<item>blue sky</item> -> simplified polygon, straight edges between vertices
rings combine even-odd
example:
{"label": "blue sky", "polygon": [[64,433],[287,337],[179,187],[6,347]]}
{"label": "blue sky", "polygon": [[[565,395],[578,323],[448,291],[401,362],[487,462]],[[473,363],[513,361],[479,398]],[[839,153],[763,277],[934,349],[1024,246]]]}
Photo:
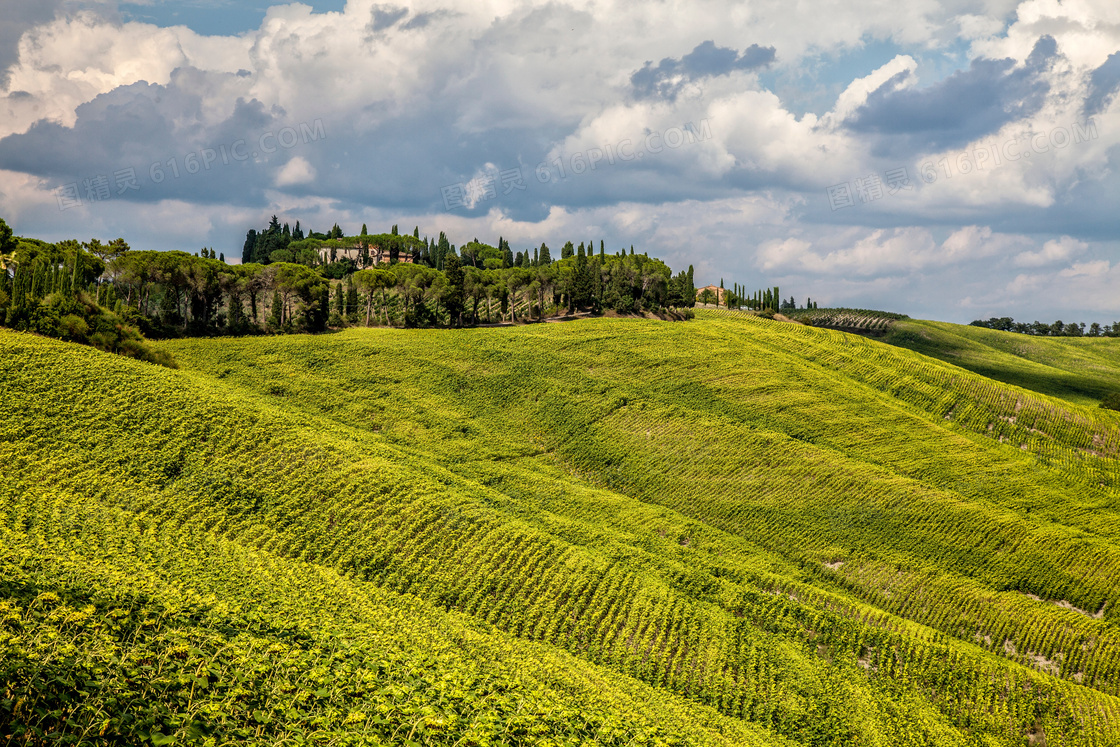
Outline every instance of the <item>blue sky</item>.
{"label": "blue sky", "polygon": [[772,286],[828,304],[883,308],[958,322],[994,315],[1112,321],[1120,318],[1120,218],[1115,208],[1120,137],[1120,6],[1105,0],[896,3],[783,2],[480,2],[356,0],[306,3],[13,0],[0,27],[0,214],[18,233],[52,240],[125,237],[136,248],[196,250],[209,245],[236,259],[247,228],[263,226],[272,214],[320,230],[419,226],[423,235],[446,231],[453,242],[510,240],[514,248],[588,240],[649,251],[678,268],[694,265],[700,281]]}
{"label": "blue sky", "polygon": [[[234,2],[227,0],[190,0],[186,2],[166,0],[152,0],[151,2],[131,3],[120,3],[118,7],[122,20],[142,22],[164,27],[182,24],[200,35],[236,35],[258,29],[271,3],[254,0]],[[306,3],[317,12],[342,11],[346,0],[318,0]]]}

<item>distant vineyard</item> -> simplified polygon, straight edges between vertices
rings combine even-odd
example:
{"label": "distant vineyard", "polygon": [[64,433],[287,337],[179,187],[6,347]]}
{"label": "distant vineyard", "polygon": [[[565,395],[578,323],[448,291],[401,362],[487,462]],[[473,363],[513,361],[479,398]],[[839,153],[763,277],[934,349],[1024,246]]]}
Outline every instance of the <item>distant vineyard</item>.
{"label": "distant vineyard", "polygon": [[886,332],[895,321],[908,318],[906,315],[873,310],[838,308],[827,308],[823,309],[814,309],[794,310],[783,312],[787,317],[812,326],[837,329],[873,332]]}

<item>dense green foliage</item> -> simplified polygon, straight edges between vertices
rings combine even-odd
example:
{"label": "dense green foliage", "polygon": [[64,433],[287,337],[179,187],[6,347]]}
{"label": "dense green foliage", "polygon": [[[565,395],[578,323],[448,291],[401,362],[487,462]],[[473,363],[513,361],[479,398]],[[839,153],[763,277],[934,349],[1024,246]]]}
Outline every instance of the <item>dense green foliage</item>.
{"label": "dense green foliage", "polygon": [[442,232],[438,242],[393,232],[346,238],[336,224],[329,236],[281,228],[276,217],[260,235],[253,229],[247,238],[243,257],[254,261],[230,266],[212,249],[202,248],[201,253],[134,251],[120,238],[111,243],[65,241],[56,245],[32,239],[16,239],[0,219],[0,325],[81,342],[151,360],[143,338],[327,331],[354,324],[421,327],[511,323],[588,313],[654,314],[666,318],[688,318],[682,311],[696,303],[691,270],[674,275],[666,264],[644,254],[606,253],[603,243],[597,256],[580,245],[578,251],[554,263],[545,244],[529,263],[528,252],[515,257],[503,238],[495,248],[473,240],[458,253]]}
{"label": "dense green foliage", "polygon": [[1113,337],[1120,336],[1120,322],[1102,326],[1094,321],[1087,329],[1085,323],[1063,323],[1061,319],[1049,324],[1037,321],[1032,323],[1016,322],[1010,317],[994,317],[987,320],[975,320],[969,325],[990,329],[1037,336],[1063,336],[1068,337],[1095,336],[1108,336]]}
{"label": "dense green foliage", "polygon": [[1120,421],[1112,412],[1050,398],[862,337],[733,312],[702,311],[691,325],[628,318],[449,332],[356,328],[334,335],[160,342],[183,368],[174,371],[0,330],[0,368],[10,392],[0,403],[0,677],[0,731],[17,743],[344,744],[481,744],[1004,745],[1113,745],[1120,739],[1120,514]]}

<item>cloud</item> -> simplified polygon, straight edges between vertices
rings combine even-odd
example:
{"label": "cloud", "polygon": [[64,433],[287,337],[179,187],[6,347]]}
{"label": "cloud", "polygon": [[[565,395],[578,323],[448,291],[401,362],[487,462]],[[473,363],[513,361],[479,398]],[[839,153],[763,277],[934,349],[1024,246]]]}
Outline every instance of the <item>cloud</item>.
{"label": "cloud", "polygon": [[971,225],[956,230],[942,242],[941,247],[945,257],[951,262],[968,261],[998,257],[1007,257],[1033,244],[1028,237],[1021,235],[995,233],[990,226],[979,226]]}
{"label": "cloud", "polygon": [[1089,91],[1084,104],[1084,111],[1086,118],[1103,112],[1114,98],[1120,87],[1120,52],[1115,52],[1099,67],[1092,71],[1090,78]]}
{"label": "cloud", "polygon": [[0,90],[8,85],[10,77],[10,68],[19,60],[19,43],[25,32],[50,20],[63,4],[62,0],[38,0],[34,2],[5,2],[3,9],[4,20],[0,25]]}
{"label": "cloud", "polygon": [[316,177],[316,171],[306,158],[299,156],[295,156],[286,163],[277,173],[276,184],[281,187],[313,182]]}
{"label": "cloud", "polygon": [[1110,262],[1107,260],[1099,260],[1090,262],[1076,263],[1058,273],[1060,277],[1097,277],[1106,275],[1110,269]]}
{"label": "cloud", "polygon": [[407,8],[389,5],[374,5],[371,9],[371,18],[367,28],[371,33],[380,31],[391,27],[403,18],[407,16],[409,12]]}
{"label": "cloud", "polygon": [[869,75],[855,80],[849,84],[837,100],[832,111],[823,120],[832,125],[840,125],[854,113],[866,105],[869,96],[873,93],[883,91],[895,91],[916,85],[917,62],[910,55],[897,55],[888,63],[877,69]]}
{"label": "cloud", "polygon": [[1044,35],[1037,42],[1027,61],[1021,66],[1011,59],[974,59],[967,70],[958,71],[941,81],[925,88],[904,87],[895,83],[898,76],[869,94],[865,103],[855,111],[846,124],[852,131],[902,137],[910,150],[917,144],[932,148],[957,147],[997,131],[1006,123],[1032,116],[1042,108],[1051,85],[1044,76],[1050,62],[1057,54],[1056,40]]}
{"label": "cloud", "polygon": [[1016,266],[1025,267],[1038,267],[1066,261],[1078,254],[1084,253],[1088,248],[1088,243],[1067,236],[1063,236],[1056,240],[1046,241],[1041,250],[1032,252],[1022,252],[1016,256],[1014,262]]}
{"label": "cloud", "polygon": [[863,277],[878,276],[922,268],[939,261],[937,246],[928,230],[920,226],[894,229],[880,229],[863,233],[837,236],[833,240],[819,239],[815,244],[799,239],[772,242],[761,247],[759,253],[759,267],[768,271],[796,271],[818,275],[838,274]]}
{"label": "cloud", "polygon": [[699,44],[689,53],[680,58],[664,57],[655,68],[650,60],[643,67],[631,75],[630,81],[633,92],[637,98],[659,98],[673,101],[686,85],[707,77],[725,76],[735,71],[750,71],[769,66],[775,59],[775,48],[753,44],[740,52],[730,48],[719,47],[709,40]]}

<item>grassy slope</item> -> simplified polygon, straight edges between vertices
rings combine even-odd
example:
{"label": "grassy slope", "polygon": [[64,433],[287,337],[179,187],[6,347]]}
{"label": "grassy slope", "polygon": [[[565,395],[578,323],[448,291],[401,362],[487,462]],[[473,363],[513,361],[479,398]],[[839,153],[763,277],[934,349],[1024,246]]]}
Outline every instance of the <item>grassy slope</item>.
{"label": "grassy slope", "polygon": [[1094,407],[1108,394],[1120,391],[1120,347],[1114,338],[1047,338],[932,321],[905,320],[896,323],[886,341],[951,363],[996,380]]}
{"label": "grassy slope", "polygon": [[[243,646],[249,663],[281,631],[299,630],[288,678],[336,638],[375,638],[386,652],[428,637],[432,651],[398,654],[404,671],[451,672],[467,695],[446,705],[422,686],[401,706],[370,689],[308,696],[306,710],[285,714],[274,693],[258,694],[264,743],[316,717],[330,734],[362,732],[400,741],[404,722],[436,703],[459,730],[490,722],[497,740],[512,739],[509,692],[491,684],[517,674],[539,710],[582,709],[583,719],[552,719],[543,725],[605,740],[601,721],[616,717],[632,735],[660,726],[681,740],[818,744],[1012,744],[1043,731],[1052,745],[1115,742],[1120,688],[1116,454],[1120,440],[1115,416],[996,384],[962,370],[857,337],[708,311],[694,324],[600,319],[572,325],[457,331],[358,330],[327,336],[166,343],[185,370],[172,372],[9,333],[0,337],[16,396],[1,404],[0,460],[15,467],[1,478],[7,563],[29,577],[25,590],[9,591],[28,627],[59,625],[28,600],[47,590],[101,610],[139,597],[165,606],[168,623],[134,645],[160,646],[161,636],[259,635]],[[231,729],[241,704],[215,679],[218,715],[185,716],[169,699],[167,731]],[[222,639],[187,648],[192,667],[226,649]],[[240,559],[238,574],[222,576],[207,557],[219,551]],[[339,657],[352,673],[382,656],[363,649]],[[431,667],[447,638],[461,641],[460,660]],[[454,742],[444,725],[414,730],[413,739]],[[348,600],[373,598],[363,611],[335,612],[341,586]],[[196,611],[193,597],[228,599],[228,609]],[[267,635],[243,630],[243,617],[265,617]],[[476,674],[493,649],[503,652],[482,677]],[[120,583],[143,557],[134,585]]]}

